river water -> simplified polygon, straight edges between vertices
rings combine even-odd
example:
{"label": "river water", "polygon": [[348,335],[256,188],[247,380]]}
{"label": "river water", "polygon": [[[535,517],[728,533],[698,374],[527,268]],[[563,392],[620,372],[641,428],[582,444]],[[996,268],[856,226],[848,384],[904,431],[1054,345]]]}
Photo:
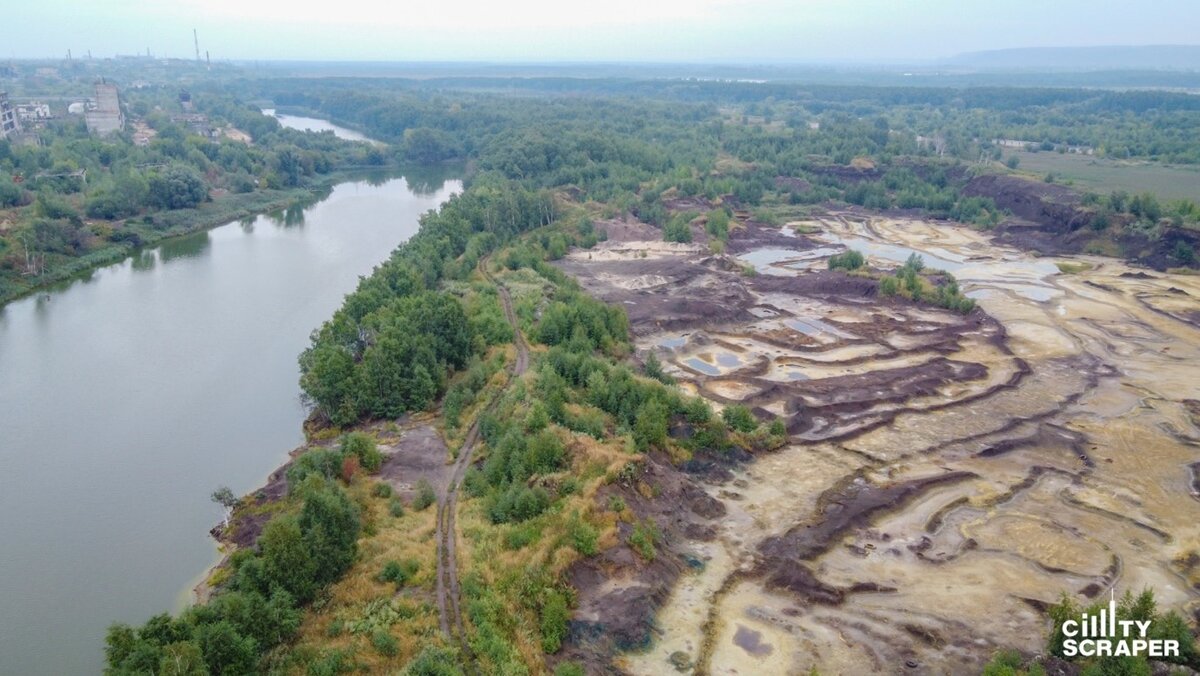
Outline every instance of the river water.
{"label": "river water", "polygon": [[275,109],[263,109],[263,114],[276,117],[282,126],[302,131],[319,132],[331,131],[339,138],[347,140],[377,144],[378,142],[356,131],[339,126],[323,119],[277,113]]}
{"label": "river water", "polygon": [[218,555],[208,532],[222,512],[208,497],[217,486],[228,485],[238,494],[254,489],[302,440],[297,358],[311,331],[330,315],[357,280],[418,229],[418,215],[436,207],[461,188],[459,181],[389,179],[342,183],[318,203],[223,226],[162,245],[60,288],[0,307],[0,588],[0,674],[89,674],[101,671],[104,628],[113,621],[140,623],[154,613],[183,607],[193,585]]}

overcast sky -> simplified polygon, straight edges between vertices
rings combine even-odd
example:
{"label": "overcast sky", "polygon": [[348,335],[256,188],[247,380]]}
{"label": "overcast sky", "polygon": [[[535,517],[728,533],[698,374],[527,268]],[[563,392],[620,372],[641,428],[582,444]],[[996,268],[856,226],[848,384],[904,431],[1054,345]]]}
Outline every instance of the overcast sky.
{"label": "overcast sky", "polygon": [[213,59],[751,62],[755,63],[917,61],[940,58],[967,51],[1013,47],[1154,44],[1194,44],[1199,42],[1200,0],[596,0],[586,2],[567,0],[233,0],[0,0],[0,57],[61,57],[70,48],[75,55],[107,56],[151,51],[157,56],[192,57],[192,27],[198,29],[201,49],[210,51]]}

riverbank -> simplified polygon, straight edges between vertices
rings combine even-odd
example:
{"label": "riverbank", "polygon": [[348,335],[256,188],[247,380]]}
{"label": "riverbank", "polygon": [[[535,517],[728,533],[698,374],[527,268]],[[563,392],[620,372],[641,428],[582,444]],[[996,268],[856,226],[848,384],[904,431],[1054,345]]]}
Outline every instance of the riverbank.
{"label": "riverbank", "polygon": [[194,208],[156,212],[138,218],[119,221],[91,220],[85,222],[94,230],[120,230],[134,235],[122,242],[115,242],[78,257],[58,257],[48,262],[48,270],[36,277],[23,274],[13,269],[0,269],[0,309],[11,302],[38,292],[55,289],[91,275],[96,269],[121,262],[143,250],[233,222],[298,206],[303,207],[320,200],[337,184],[367,178],[382,171],[388,177],[398,175],[400,168],[394,166],[377,169],[345,169],[325,175],[311,185],[285,190],[262,190],[244,194],[227,194],[219,196]]}
{"label": "riverbank", "polygon": [[[6,672],[34,674],[86,674],[102,670],[104,630],[112,622],[139,623],[176,605],[220,554],[206,532],[221,520],[221,508],[208,497],[220,485],[245,494],[288,459],[286,452],[304,443],[296,357],[307,345],[310,332],[328,318],[358,281],[418,230],[418,220],[462,188],[457,180],[406,179],[338,184],[321,202],[194,233],[99,270],[88,280],[51,293],[31,296],[6,305],[0,327],[0,425],[7,439],[0,453],[0,508],[23,517],[2,523],[0,597],[0,648]],[[29,593],[30,580],[40,581],[35,593]]]}

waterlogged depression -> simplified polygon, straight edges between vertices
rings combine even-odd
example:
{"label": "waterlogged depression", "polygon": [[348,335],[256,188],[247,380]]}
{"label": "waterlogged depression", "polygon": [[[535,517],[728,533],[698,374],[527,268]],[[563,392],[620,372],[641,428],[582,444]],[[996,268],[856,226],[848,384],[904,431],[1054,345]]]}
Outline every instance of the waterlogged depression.
{"label": "waterlogged depression", "polygon": [[[955,673],[978,668],[998,646],[1039,651],[1046,626],[1040,609],[1064,592],[1088,597],[1151,586],[1164,606],[1196,613],[1200,575],[1200,501],[1196,444],[1200,444],[1200,278],[1139,270],[1106,258],[1041,259],[994,243],[984,234],[946,223],[837,214],[780,231],[753,225],[733,231],[729,256],[769,274],[746,276],[729,258],[709,256],[703,245],[663,245],[652,228],[627,222],[609,223],[610,240],[594,251],[574,253],[560,265],[597,296],[627,307],[642,354],[657,352],[671,374],[719,407],[739,402],[786,422],[793,444],[736,466],[731,475],[704,478],[707,493],[724,504],[724,514],[710,519],[713,536],[676,543],[676,550],[701,563],[683,574],[653,619],[653,640],[620,662],[630,672],[805,673],[815,665],[824,673]],[[950,270],[983,310],[966,315],[876,297],[870,281],[825,271],[825,258],[850,246],[864,253],[874,268],[895,268],[915,252],[931,267]],[[1085,263],[1074,275],[1059,272],[1059,262]]]}

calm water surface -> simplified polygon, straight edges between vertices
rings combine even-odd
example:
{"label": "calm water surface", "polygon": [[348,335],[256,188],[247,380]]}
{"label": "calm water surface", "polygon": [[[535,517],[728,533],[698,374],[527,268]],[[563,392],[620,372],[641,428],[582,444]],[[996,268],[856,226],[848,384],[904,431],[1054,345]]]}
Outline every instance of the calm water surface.
{"label": "calm water surface", "polygon": [[365,142],[374,144],[378,142],[356,131],[339,126],[322,119],[276,113],[275,109],[263,109],[263,114],[276,117],[282,126],[293,129],[316,132],[332,131],[336,137],[347,140]]}
{"label": "calm water surface", "polygon": [[302,441],[297,359],[311,331],[330,315],[357,280],[417,230],[417,217],[462,189],[458,181],[424,183],[415,190],[405,179],[344,183],[312,207],[227,225],[149,250],[126,262],[97,270],[89,279],[0,307],[0,674],[99,674],[105,627],[113,621],[140,623],[156,612],[182,606],[192,585],[217,556],[207,532],[221,517],[208,495],[222,484],[241,494],[254,488]]}

